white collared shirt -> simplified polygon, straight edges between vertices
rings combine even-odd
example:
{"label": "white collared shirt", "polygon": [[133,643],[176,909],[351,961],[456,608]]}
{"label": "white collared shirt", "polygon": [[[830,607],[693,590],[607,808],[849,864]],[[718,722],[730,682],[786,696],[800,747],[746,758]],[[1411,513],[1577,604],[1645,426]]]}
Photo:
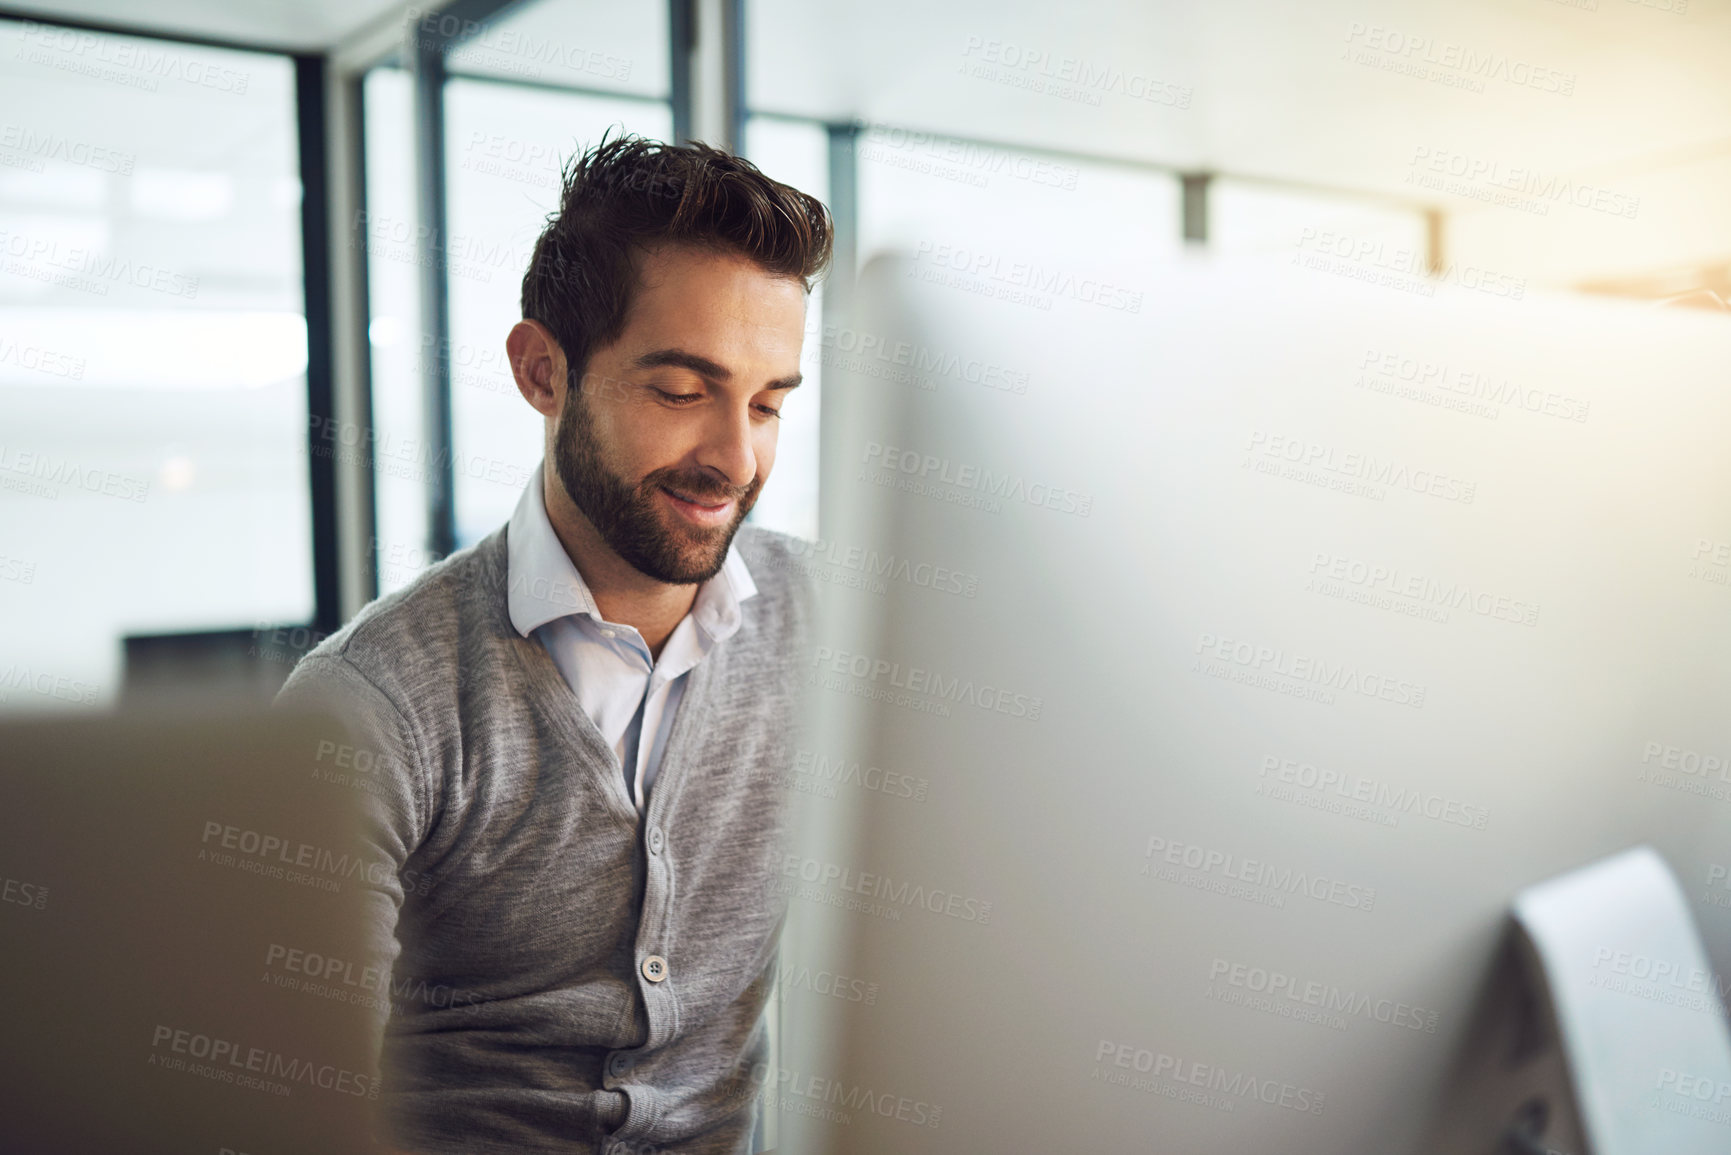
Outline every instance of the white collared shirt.
{"label": "white collared shirt", "polygon": [[543,465],[536,468],[508,524],[508,606],[512,624],[523,637],[534,636],[548,653],[584,709],[619,758],[635,804],[642,813],[688,680],[685,676],[719,642],[738,632],[742,619],[740,603],[758,592],[745,563],[731,544],[721,572],[700,586],[691,610],[676,626],[656,659],[635,627],[604,621],[580,573],[551,526],[543,501]]}

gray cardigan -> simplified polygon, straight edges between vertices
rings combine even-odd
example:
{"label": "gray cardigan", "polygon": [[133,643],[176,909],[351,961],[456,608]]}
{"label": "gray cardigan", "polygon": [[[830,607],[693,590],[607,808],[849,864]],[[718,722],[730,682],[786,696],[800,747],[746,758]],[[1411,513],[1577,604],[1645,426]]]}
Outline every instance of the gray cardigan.
{"label": "gray cardigan", "polygon": [[516,633],[508,617],[506,528],[437,564],[405,589],[373,602],[296,666],[278,703],[337,711],[370,754],[360,791],[370,854],[390,864],[370,894],[377,961],[392,960],[391,1000],[374,1013],[385,1083],[381,1102],[395,1142],[416,1152],[655,1151],[734,1153],[748,1150],[756,1098],[749,1074],[768,1054],[762,1021],[786,899],[771,885],[786,816],[779,781],[790,772],[799,660],[812,610],[811,595],[789,564],[792,538],[747,526],[734,539],[760,591],[742,604],[743,626],[693,670],[668,743],[662,770],[641,820],[627,794],[618,761],[541,645]]}

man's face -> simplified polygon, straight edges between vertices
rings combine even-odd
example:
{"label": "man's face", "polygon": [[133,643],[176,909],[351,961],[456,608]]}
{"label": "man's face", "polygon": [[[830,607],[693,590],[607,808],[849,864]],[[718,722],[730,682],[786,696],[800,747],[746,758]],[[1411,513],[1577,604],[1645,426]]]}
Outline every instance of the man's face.
{"label": "man's face", "polygon": [[673,584],[701,583],[719,572],[736,531],[753,504],[773,465],[781,406],[798,381],[806,296],[798,280],[771,275],[744,257],[670,244],[640,258],[638,291],[620,339],[593,352],[581,380],[573,382],[555,429],[553,458],[559,479],[574,503],[618,555],[650,578]]}

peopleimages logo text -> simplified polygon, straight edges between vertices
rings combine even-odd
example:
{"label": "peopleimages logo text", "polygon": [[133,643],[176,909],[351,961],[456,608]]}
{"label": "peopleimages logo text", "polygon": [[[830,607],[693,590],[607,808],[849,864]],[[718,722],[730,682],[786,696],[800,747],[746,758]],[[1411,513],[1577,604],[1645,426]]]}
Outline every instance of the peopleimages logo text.
{"label": "peopleimages logo text", "polygon": [[896,580],[917,586],[974,598],[978,590],[979,576],[944,566],[883,553],[867,546],[847,545],[831,540],[794,538],[790,543],[789,553],[795,558],[807,558],[882,579]]}
{"label": "peopleimages logo text", "polygon": [[1021,474],[1000,472],[909,448],[885,445],[876,441],[867,441],[861,462],[868,468],[905,475],[923,484],[941,484],[963,491],[971,491],[986,498],[1022,502],[1034,506],[1087,517],[1091,511],[1093,495],[1043,481],[1031,481]]}
{"label": "peopleimages logo text", "polygon": [[[1049,90],[1040,85],[1014,85],[1038,91],[1050,91],[1067,99],[1086,97],[1084,102],[1098,107],[1101,93],[1111,93],[1169,107],[1188,110],[1195,92],[1188,86],[1067,55],[1056,55],[1041,49],[1031,49],[1009,42],[969,35],[961,56],[978,61],[991,69],[1002,69],[1053,85]],[[1004,80],[1003,75],[988,70],[969,73],[982,78]]]}
{"label": "peopleimages logo text", "polygon": [[[155,92],[161,79],[179,80],[191,85],[237,95],[247,94],[251,74],[224,67],[197,56],[147,41],[137,41],[74,28],[25,20],[20,24],[20,36],[24,43],[63,54],[60,62],[45,54],[38,62],[102,79],[119,80],[132,73],[132,87]],[[84,63],[84,68],[65,68],[68,63]]]}
{"label": "peopleimages logo text", "polygon": [[938,888],[930,888],[903,878],[898,884],[891,876],[860,870],[791,853],[782,855],[781,874],[788,879],[798,879],[874,899],[893,906],[922,908],[934,913],[984,925],[990,922],[992,902]]}
{"label": "peopleimages logo text", "polygon": [[1572,96],[1577,75],[1511,57],[1503,53],[1478,49],[1458,43],[1378,25],[1354,21],[1349,23],[1346,39],[1351,46],[1360,47],[1391,58],[1452,73],[1476,83],[1480,92],[1484,81],[1493,80],[1564,96]]}
{"label": "peopleimages logo text", "polygon": [[1347,691],[1404,706],[1423,708],[1426,686],[1384,674],[1363,670],[1343,662],[1332,662],[1323,658],[1205,632],[1200,635],[1194,652],[1206,660],[1234,665],[1247,671],[1337,690]]}
{"label": "peopleimages logo text", "polygon": [[937,671],[859,653],[818,646],[811,663],[816,672],[847,676],[875,683],[882,680],[891,686],[911,693],[928,695],[944,702],[971,705],[984,710],[1032,720],[1039,718],[1043,704],[1043,696],[1025,694],[956,676],[946,676]]}
{"label": "peopleimages logo text", "polygon": [[1271,755],[1262,758],[1258,777],[1272,778],[1277,782],[1322,795],[1331,794],[1341,799],[1401,814],[1418,814],[1430,819],[1473,829],[1485,829],[1488,817],[1488,808],[1466,803],[1458,799],[1405,786],[1398,787],[1360,775]]}
{"label": "peopleimages logo text", "polygon": [[1271,999],[1281,999],[1336,1015],[1357,1017],[1418,1032],[1436,1033],[1440,1017],[1437,1011],[1395,1000],[1383,998],[1318,980],[1300,978],[1282,971],[1216,957],[1210,964],[1208,981]]}
{"label": "peopleimages logo text", "polygon": [[1302,895],[1315,900],[1367,912],[1373,909],[1376,897],[1374,888],[1252,858],[1245,858],[1233,853],[1150,835],[1147,840],[1143,872],[1151,874],[1156,861],[1205,875],[1210,875],[1289,895]]}
{"label": "peopleimages logo text", "polygon": [[395,877],[405,892],[425,894],[432,887],[432,876],[412,869],[397,870],[388,860],[370,860],[358,854],[342,853],[280,836],[230,825],[213,819],[205,821],[201,843],[225,851],[235,851],[256,863],[274,867],[306,868],[336,878],[364,879],[374,885],[384,885]]}
{"label": "peopleimages logo text", "polygon": [[1508,166],[1499,161],[1421,145],[1416,147],[1411,164],[1414,170],[1453,177],[1470,184],[1476,183],[1534,199],[1540,203],[1566,202],[1574,206],[1630,219],[1636,216],[1640,202],[1638,198],[1610,191],[1602,187],[1539,171],[1527,166]]}
{"label": "peopleimages logo text", "polygon": [[135,154],[92,144],[51,132],[40,132],[16,123],[0,125],[0,147],[14,150],[37,159],[61,161],[73,165],[121,175],[132,174],[136,158]]}
{"label": "peopleimages logo text", "polygon": [[1103,1071],[1114,1067],[1176,1082],[1228,1096],[1227,1102],[1235,1106],[1238,1101],[1251,1100],[1308,1114],[1323,1114],[1326,1096],[1322,1092],[1200,1061],[1191,1061],[1165,1052],[1102,1038],[1096,1048],[1094,1080],[1102,1079]]}
{"label": "peopleimages logo text", "polygon": [[1476,590],[1465,582],[1440,580],[1393,566],[1329,553],[1325,551],[1315,551],[1308,572],[1316,579],[1340,583],[1375,593],[1382,593],[1447,610],[1464,610],[1482,617],[1529,626],[1537,625],[1539,604],[1480,589]]}
{"label": "peopleimages logo text", "polygon": [[1483,401],[1495,406],[1513,406],[1534,413],[1580,422],[1587,421],[1591,403],[1558,393],[1513,384],[1509,379],[1468,367],[1452,367],[1446,362],[1367,347],[1358,368],[1413,385],[1446,392],[1470,401]]}
{"label": "peopleimages logo text", "polygon": [[1026,261],[1007,260],[1001,255],[967,247],[922,240],[916,243],[914,258],[916,263],[928,263],[938,268],[1002,283],[1006,286],[1138,314],[1145,298],[1143,293],[1094,278],[1077,275],[1067,270],[1052,268]]}
{"label": "peopleimages logo text", "polygon": [[244,1074],[267,1080],[280,1080],[288,1084],[296,1083],[372,1100],[379,1096],[379,1079],[375,1076],[280,1053],[265,1047],[254,1046],[185,1029],[158,1024],[153,1029],[151,1065],[177,1067],[174,1060],[163,1061],[156,1052],[166,1052],[172,1056],[182,1055],[208,1063],[210,1069],[193,1072],[233,1084]]}
{"label": "peopleimages logo text", "polygon": [[1373,486],[1385,486],[1466,504],[1472,503],[1476,495],[1476,483],[1434,470],[1419,468],[1366,453],[1342,450],[1334,446],[1273,432],[1252,430],[1245,450],[1250,456],[1283,461]]}

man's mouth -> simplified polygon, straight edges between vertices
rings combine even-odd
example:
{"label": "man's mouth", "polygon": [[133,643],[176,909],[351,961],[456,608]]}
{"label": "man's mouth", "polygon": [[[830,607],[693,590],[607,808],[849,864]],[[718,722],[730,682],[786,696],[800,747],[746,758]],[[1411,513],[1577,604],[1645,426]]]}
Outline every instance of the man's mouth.
{"label": "man's mouth", "polygon": [[719,509],[731,504],[731,499],[696,496],[673,489],[664,487],[669,494],[687,503],[706,509]]}
{"label": "man's mouth", "polygon": [[674,509],[689,520],[699,525],[710,526],[724,522],[734,506],[733,500],[725,498],[718,501],[713,499],[701,500],[666,487],[661,487],[660,491],[667,496]]}

